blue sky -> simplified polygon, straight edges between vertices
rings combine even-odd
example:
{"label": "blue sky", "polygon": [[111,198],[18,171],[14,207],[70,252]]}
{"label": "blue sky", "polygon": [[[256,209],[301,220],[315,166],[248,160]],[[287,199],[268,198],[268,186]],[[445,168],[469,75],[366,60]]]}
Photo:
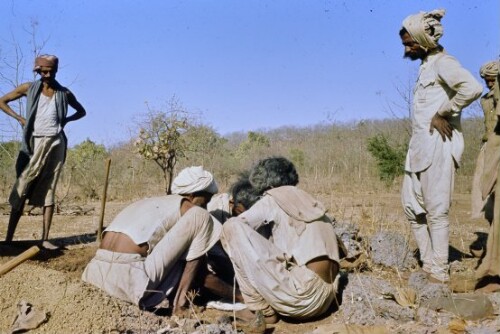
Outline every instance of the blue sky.
{"label": "blue sky", "polygon": [[[445,31],[441,42],[447,51],[454,56],[479,79],[478,69],[484,62],[497,58],[500,53],[500,2],[496,0],[457,0],[439,1],[397,0],[306,1],[284,0],[265,1],[221,0],[204,1],[158,0],[141,1],[81,0],[1,0],[0,5],[0,72],[9,74],[5,64],[14,58],[13,39],[25,50],[24,78],[26,82],[32,78],[29,30],[32,22],[37,22],[36,33],[39,41],[47,40],[42,52],[59,55],[60,60],[59,81],[70,88],[87,110],[89,116],[69,125],[66,130],[72,146],[88,137],[99,144],[111,145],[134,137],[137,120],[147,111],[146,100],[155,110],[163,107],[174,94],[187,110],[200,115],[200,120],[223,135],[232,132],[275,128],[286,125],[298,127],[330,122],[341,122],[390,117],[388,105],[402,102],[396,88],[407,89],[413,79],[419,64],[402,58],[403,50],[398,34],[402,21],[407,15],[423,10],[444,8],[448,11],[442,21]],[[0,85],[1,95],[14,88],[3,81]],[[5,127],[8,116],[0,113],[0,126]],[[394,106],[394,111],[404,114]]]}

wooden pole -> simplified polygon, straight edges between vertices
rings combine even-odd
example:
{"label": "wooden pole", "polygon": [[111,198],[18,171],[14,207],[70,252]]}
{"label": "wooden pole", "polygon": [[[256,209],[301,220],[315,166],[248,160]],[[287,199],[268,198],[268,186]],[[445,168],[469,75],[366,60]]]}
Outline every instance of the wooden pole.
{"label": "wooden pole", "polygon": [[111,161],[109,157],[106,162],[106,173],[104,187],[101,202],[101,211],[98,229],[97,234],[97,240],[101,242],[101,237],[103,229],[103,225],[105,209],[106,200],[107,196],[107,192],[109,176]]}
{"label": "wooden pole", "polygon": [[22,263],[27,260],[39,253],[40,249],[38,246],[32,246],[32,247],[2,265],[0,265],[0,276],[2,276]]}

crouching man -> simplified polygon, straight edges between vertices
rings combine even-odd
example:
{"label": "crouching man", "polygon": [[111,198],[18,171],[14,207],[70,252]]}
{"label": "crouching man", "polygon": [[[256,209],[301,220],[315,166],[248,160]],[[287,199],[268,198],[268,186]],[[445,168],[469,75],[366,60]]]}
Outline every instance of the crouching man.
{"label": "crouching man", "polygon": [[[194,282],[202,273],[205,266],[205,254],[219,239],[221,231],[221,224],[214,221],[205,209],[207,204],[218,189],[211,173],[199,166],[186,168],[180,172],[173,182],[172,189],[173,194],[169,195],[144,199],[131,204],[118,214],[103,233],[103,239],[95,256],[87,266],[82,276],[83,280],[98,287],[114,297],[133,303],[144,309],[152,308],[173,295],[173,314],[180,314],[184,312],[188,302],[186,294]],[[178,286],[174,296],[172,291]]]}
{"label": "crouching man", "polygon": [[[243,327],[253,333],[265,333],[265,323],[272,323],[278,321],[278,315],[299,319],[308,319],[316,317],[326,312],[336,297],[339,269],[339,247],[334,229],[323,205],[307,193],[295,186],[300,180],[293,164],[285,158],[272,157],[260,161],[252,170],[249,179],[254,189],[263,196],[249,209],[238,216],[230,219],[223,226],[221,241],[233,264],[238,284],[248,309],[239,312],[238,316]],[[265,224],[271,225],[271,238],[266,238],[255,231]]]}

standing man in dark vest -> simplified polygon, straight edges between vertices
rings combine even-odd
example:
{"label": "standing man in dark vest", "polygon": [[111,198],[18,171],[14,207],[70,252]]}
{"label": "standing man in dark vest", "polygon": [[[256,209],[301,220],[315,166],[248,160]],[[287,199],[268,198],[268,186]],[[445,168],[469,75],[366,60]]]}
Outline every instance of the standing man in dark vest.
{"label": "standing man in dark vest", "polygon": [[[66,157],[67,140],[63,130],[65,125],[69,122],[77,120],[85,116],[86,111],[73,94],[66,88],[60,85],[55,79],[58,68],[58,58],[53,55],[42,55],[35,59],[34,71],[41,76],[39,80],[22,84],[9,93],[0,98],[0,109],[10,116],[18,120],[23,127],[22,145],[16,164],[17,179],[13,187],[9,200],[12,208],[6,238],[7,244],[12,241],[17,225],[22,215],[26,199],[30,205],[43,207],[43,225],[41,246],[47,249],[56,249],[57,247],[48,241],[48,237],[54,211],[54,199],[57,182]],[[8,104],[23,97],[27,97],[26,118],[16,113]],[[67,115],[68,105],[77,111],[70,116]]]}

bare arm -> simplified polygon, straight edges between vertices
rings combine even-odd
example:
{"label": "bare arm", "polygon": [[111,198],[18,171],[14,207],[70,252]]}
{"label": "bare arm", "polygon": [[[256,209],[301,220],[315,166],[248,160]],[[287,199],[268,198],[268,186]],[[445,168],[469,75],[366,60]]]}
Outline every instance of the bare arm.
{"label": "bare arm", "polygon": [[68,91],[67,95],[68,99],[68,102],[71,107],[77,111],[72,115],[68,117],[66,117],[65,122],[65,124],[72,121],[75,121],[82,118],[86,115],[86,112],[84,108],[79,102],[74,95],[74,94]]}
{"label": "bare arm", "polygon": [[26,96],[31,83],[24,83],[5,95],[0,98],[0,109],[10,116],[16,119],[23,127],[26,122],[25,118],[16,113],[8,104],[13,101],[17,100],[24,96]]}

